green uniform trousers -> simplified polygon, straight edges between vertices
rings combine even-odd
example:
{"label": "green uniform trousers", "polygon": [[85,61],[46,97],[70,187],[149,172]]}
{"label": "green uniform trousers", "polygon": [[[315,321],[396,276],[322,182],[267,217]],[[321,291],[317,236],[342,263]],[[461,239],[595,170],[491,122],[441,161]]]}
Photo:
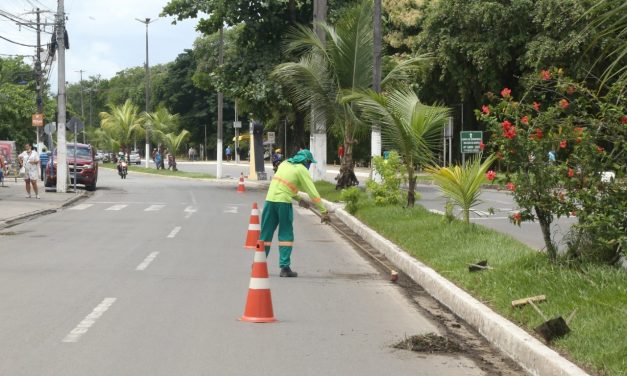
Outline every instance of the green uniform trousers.
{"label": "green uniform trousers", "polygon": [[272,239],[275,231],[278,225],[279,255],[279,264],[280,268],[289,267],[291,262],[290,258],[294,239],[293,226],[293,209],[291,203],[275,202],[266,201],[262,210],[260,240],[265,242],[266,257],[270,251]]}

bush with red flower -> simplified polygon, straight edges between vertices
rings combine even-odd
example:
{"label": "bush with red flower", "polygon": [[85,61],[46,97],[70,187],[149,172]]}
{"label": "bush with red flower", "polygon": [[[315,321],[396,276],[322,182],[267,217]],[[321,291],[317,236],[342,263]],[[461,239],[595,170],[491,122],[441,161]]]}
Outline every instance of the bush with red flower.
{"label": "bush with red flower", "polygon": [[[553,260],[557,258],[557,246],[552,240],[551,225],[556,217],[567,216],[576,211],[579,224],[575,226],[573,238],[588,237],[586,248],[592,245],[601,253],[608,251],[615,256],[626,248],[625,226],[627,222],[627,198],[625,194],[626,127],[625,123],[625,94],[617,88],[603,97],[564,76],[563,71],[551,68],[529,76],[522,81],[527,90],[523,93],[516,93],[507,88],[502,89],[500,99],[493,96],[476,114],[486,126],[489,136],[485,148],[499,156],[498,165],[516,202],[521,209],[511,220],[517,224],[527,220],[536,220],[540,223],[548,255]],[[616,173],[616,181],[603,181],[601,172],[610,170]],[[602,208],[598,202],[618,202],[620,198],[625,198],[622,204],[616,204],[611,208]],[[575,249],[572,253],[579,257],[582,251]]]}

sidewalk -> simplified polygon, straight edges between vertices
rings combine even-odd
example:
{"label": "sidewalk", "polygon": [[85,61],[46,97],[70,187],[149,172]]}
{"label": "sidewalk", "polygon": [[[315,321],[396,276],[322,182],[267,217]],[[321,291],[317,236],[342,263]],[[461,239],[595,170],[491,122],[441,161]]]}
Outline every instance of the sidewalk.
{"label": "sidewalk", "polygon": [[70,204],[84,196],[84,191],[79,190],[77,193],[72,192],[66,193],[57,193],[53,191],[46,192],[42,181],[38,181],[40,199],[35,198],[34,192],[32,192],[32,198],[26,198],[25,184],[23,179],[18,178],[16,183],[15,178],[9,178],[4,180],[4,186],[0,185],[0,229],[4,228],[33,216],[54,212],[60,208]]}

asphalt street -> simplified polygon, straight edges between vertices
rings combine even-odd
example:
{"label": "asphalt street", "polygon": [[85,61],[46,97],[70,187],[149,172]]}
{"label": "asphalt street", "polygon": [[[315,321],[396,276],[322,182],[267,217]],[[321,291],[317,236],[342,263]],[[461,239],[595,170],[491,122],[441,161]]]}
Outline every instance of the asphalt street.
{"label": "asphalt street", "polygon": [[278,251],[273,248],[268,261],[275,316],[280,322],[272,324],[254,324],[238,321],[243,312],[249,282],[253,253],[243,248],[253,201],[262,204],[265,191],[250,189],[239,195],[233,185],[186,179],[171,179],[131,173],[126,180],[119,179],[113,170],[101,169],[97,192],[70,208],[14,226],[0,238],[0,375],[411,375],[485,375],[479,366],[463,355],[428,355],[393,349],[391,345],[411,335],[438,331],[438,326],[405,297],[398,287],[385,280],[347,242],[308,210],[295,208],[295,248],[292,267],[300,273],[297,279],[278,278]]}

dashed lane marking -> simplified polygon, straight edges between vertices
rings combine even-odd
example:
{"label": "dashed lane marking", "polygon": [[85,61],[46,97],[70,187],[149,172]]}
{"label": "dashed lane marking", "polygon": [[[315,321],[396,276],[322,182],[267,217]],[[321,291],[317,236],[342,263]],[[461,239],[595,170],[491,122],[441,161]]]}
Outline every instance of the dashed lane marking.
{"label": "dashed lane marking", "polygon": [[164,205],[152,205],[145,209],[144,210],[144,211],[149,212],[158,211],[164,208],[166,206]]}
{"label": "dashed lane marking", "polygon": [[95,323],[113,304],[118,298],[108,297],[110,298],[106,298],[89,314],[71,331],[70,331],[62,341],[66,343],[73,343],[78,341]]}
{"label": "dashed lane marking", "polygon": [[111,206],[104,210],[111,211],[118,211],[123,209],[127,207],[129,205],[123,204],[118,204]]}
{"label": "dashed lane marking", "polygon": [[181,228],[182,227],[178,226],[174,228],[167,237],[168,238],[174,238],[181,229]]}
{"label": "dashed lane marking", "polygon": [[156,258],[159,253],[160,252],[152,252],[144,259],[142,263],[137,266],[136,270],[138,271],[142,271],[146,269],[152,261]]}

